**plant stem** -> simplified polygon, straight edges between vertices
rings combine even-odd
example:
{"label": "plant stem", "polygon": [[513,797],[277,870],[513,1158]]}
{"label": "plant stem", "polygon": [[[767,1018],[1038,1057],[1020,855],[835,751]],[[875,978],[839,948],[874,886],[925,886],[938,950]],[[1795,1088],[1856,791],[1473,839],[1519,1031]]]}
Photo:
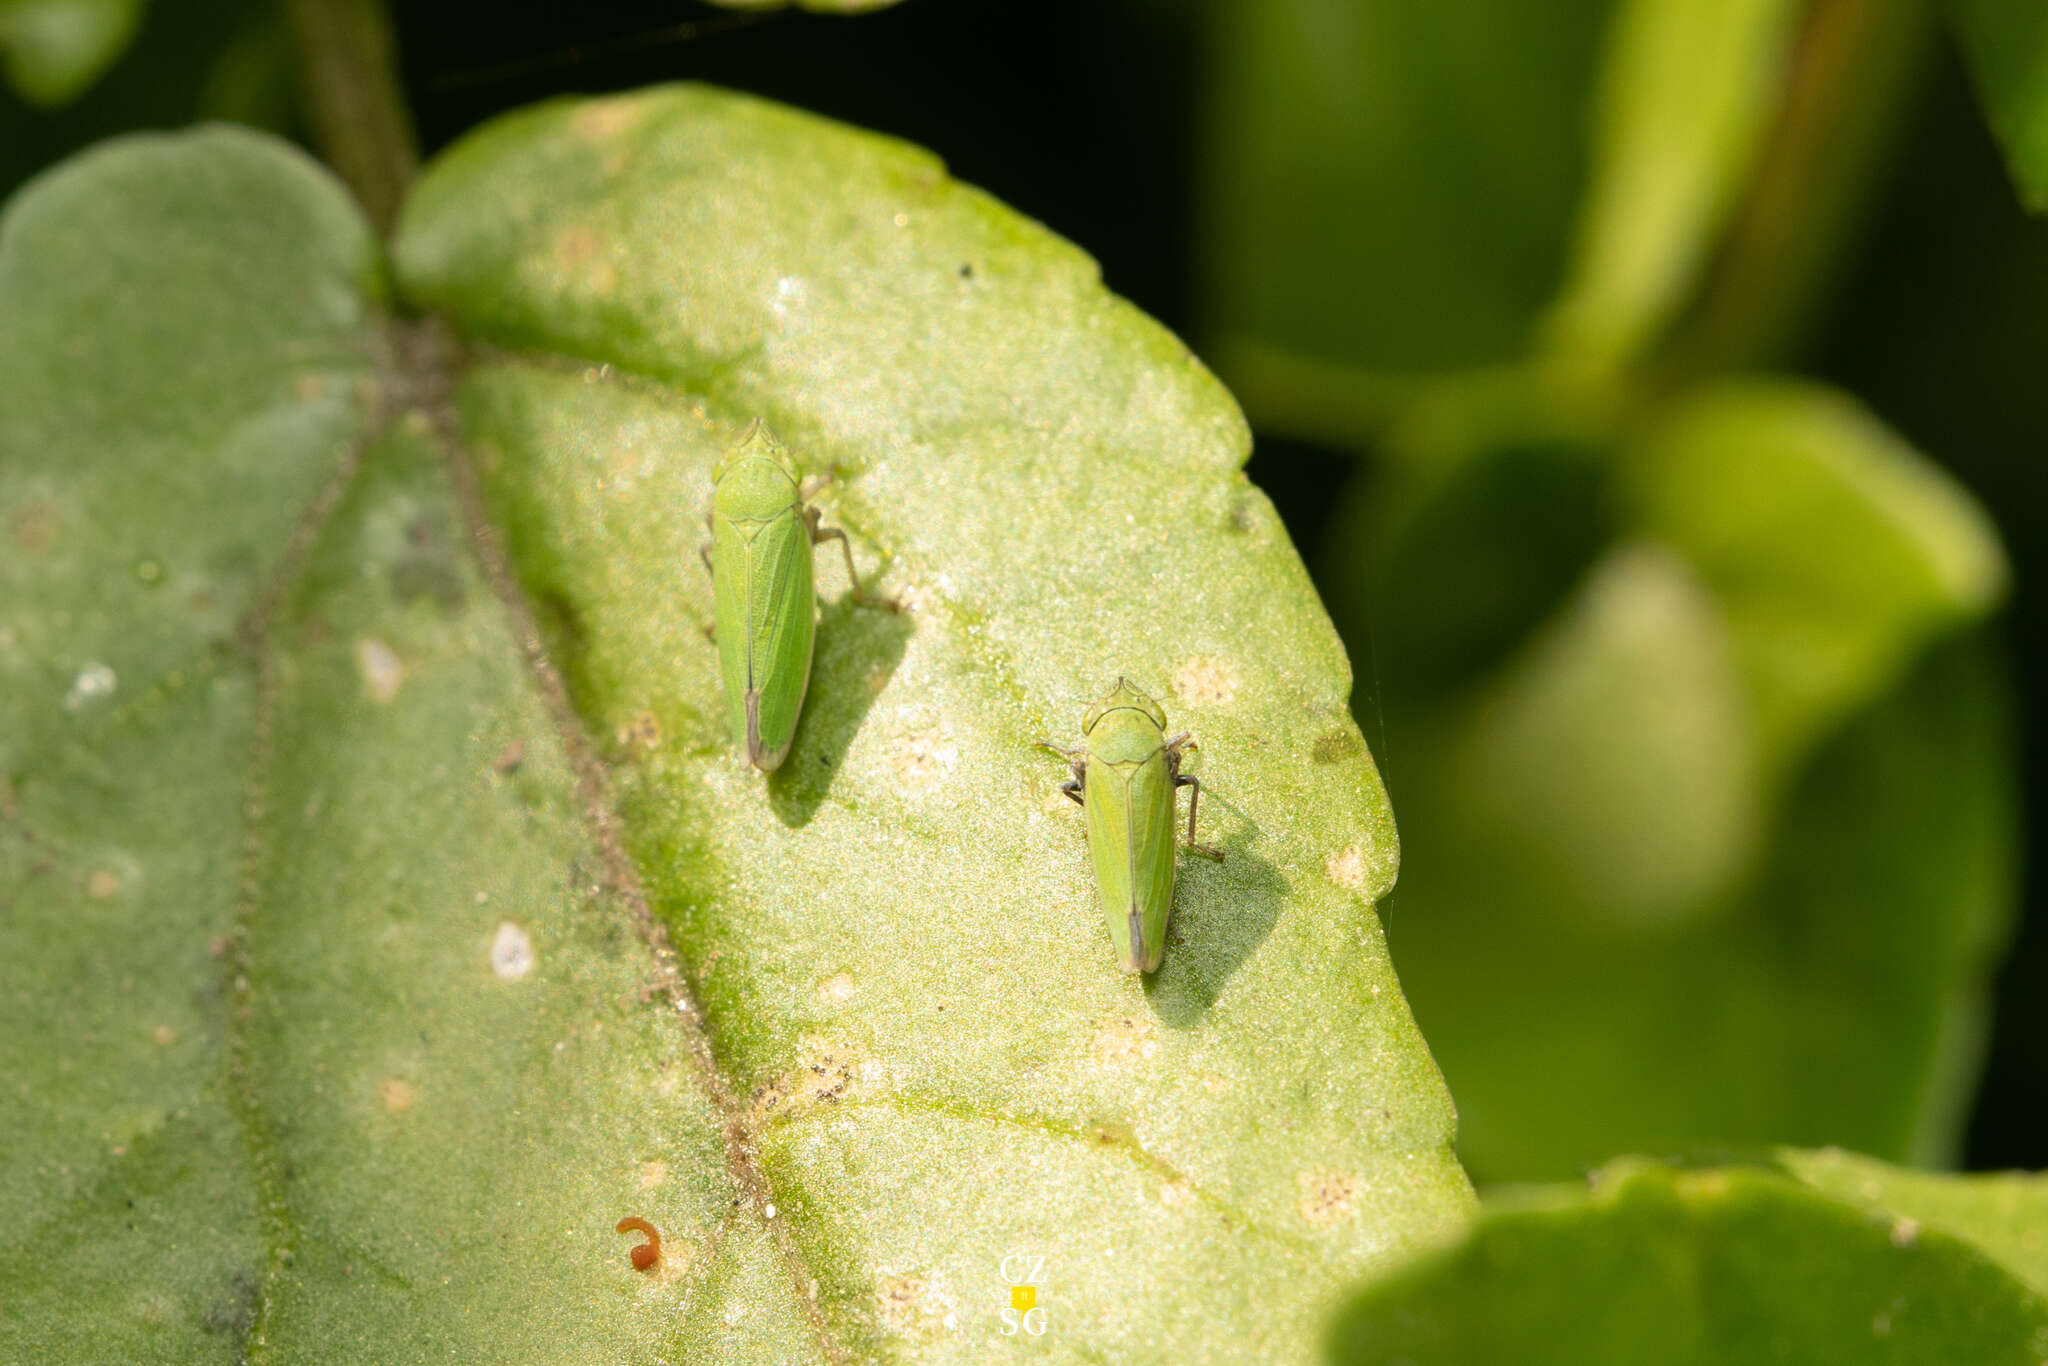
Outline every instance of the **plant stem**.
{"label": "plant stem", "polygon": [[416,139],[397,73],[392,29],[380,0],[287,0],[286,8],[298,59],[302,98],[322,154],[356,196],[380,234],[389,231],[418,162]]}

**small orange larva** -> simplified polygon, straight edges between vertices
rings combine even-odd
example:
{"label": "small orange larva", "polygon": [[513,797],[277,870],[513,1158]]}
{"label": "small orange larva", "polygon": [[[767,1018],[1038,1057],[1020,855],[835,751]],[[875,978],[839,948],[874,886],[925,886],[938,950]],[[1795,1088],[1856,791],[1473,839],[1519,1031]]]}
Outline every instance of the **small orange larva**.
{"label": "small orange larva", "polygon": [[622,1219],[616,1226],[616,1231],[622,1233],[633,1231],[646,1233],[648,1241],[633,1247],[629,1254],[632,1265],[639,1270],[651,1269],[659,1260],[661,1253],[661,1242],[659,1233],[655,1226],[647,1220],[636,1216]]}

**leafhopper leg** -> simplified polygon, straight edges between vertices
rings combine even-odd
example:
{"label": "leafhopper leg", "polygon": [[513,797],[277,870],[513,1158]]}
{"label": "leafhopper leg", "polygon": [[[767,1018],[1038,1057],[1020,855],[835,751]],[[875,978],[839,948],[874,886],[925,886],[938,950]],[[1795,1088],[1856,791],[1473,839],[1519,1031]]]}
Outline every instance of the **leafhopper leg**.
{"label": "leafhopper leg", "polygon": [[841,528],[821,526],[819,519],[820,515],[816,508],[805,509],[810,522],[812,545],[836,539],[841,547],[852,585],[852,593],[856,601],[900,613],[903,609],[901,602],[894,598],[871,593],[863,587],[851,552],[849,539]]}
{"label": "leafhopper leg", "polygon": [[1085,807],[1085,751],[1064,749],[1047,741],[1038,741],[1034,746],[1065,758],[1071,766],[1072,776],[1068,781],[1060,785],[1059,790],[1077,804]]}
{"label": "leafhopper leg", "polygon": [[1190,850],[1220,862],[1224,860],[1225,854],[1221,848],[1198,843],[1195,838],[1195,832],[1201,785],[1199,777],[1180,773],[1179,766],[1182,755],[1187,751],[1200,748],[1187,732],[1167,741],[1167,754],[1174,788],[1189,787],[1193,789],[1190,798],[1186,843]]}

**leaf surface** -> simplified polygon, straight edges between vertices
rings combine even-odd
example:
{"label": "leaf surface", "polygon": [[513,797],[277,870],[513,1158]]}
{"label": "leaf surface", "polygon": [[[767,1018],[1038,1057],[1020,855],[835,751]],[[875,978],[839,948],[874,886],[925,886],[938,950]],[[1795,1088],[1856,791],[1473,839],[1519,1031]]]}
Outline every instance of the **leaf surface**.
{"label": "leaf surface", "polygon": [[[1809,1186],[1768,1167],[1680,1170],[1639,1159],[1617,1159],[1581,1187],[1547,1187],[1502,1193],[1459,1246],[1422,1259],[1364,1289],[1339,1319],[1328,1359],[1343,1366],[1412,1361],[1454,1366],[1502,1361],[1596,1363],[1656,1360],[1694,1366],[1855,1363],[2032,1362],[2048,1349],[2048,1308],[2037,1279],[2021,1276],[1992,1249],[2019,1208],[2041,1201],[2039,1178],[2013,1177],[2002,1217],[1981,1209],[1976,1178],[1932,1177],[1837,1153],[1781,1153],[1792,1173],[1824,1176]],[[1860,1189],[1913,1191],[1908,1201],[1836,1196],[1841,1176]],[[1941,1209],[1950,1216],[1940,1223],[1907,1215],[1905,1206]]]}
{"label": "leaf surface", "polygon": [[[986,1360],[1027,1252],[1061,1359],[1224,1361],[1307,1352],[1344,1282],[1456,1227],[1470,1204],[1441,1083],[1391,975],[1374,907],[1397,859],[1383,789],[1348,713],[1346,661],[1273,512],[1241,475],[1245,429],[1230,400],[1174,339],[1102,289],[1087,258],[897,144],[737,96],[687,87],[511,115],[432,167],[401,227],[395,276],[419,323],[386,316],[383,261],[336,186],[275,142],[221,130],[113,145],[36,182],[0,220],[0,379],[36,399],[0,414],[0,526],[7,533],[0,830],[7,1127],[29,1146],[6,1170],[0,1345],[38,1360],[303,1361]],[[821,500],[906,613],[854,606],[830,547],[810,697],[789,764],[765,781],[729,751],[697,541],[712,458],[756,414],[838,485]],[[1065,738],[1116,672],[1139,677],[1204,745],[1203,833],[1228,861],[1186,860],[1167,965],[1149,981],[1119,973],[1095,905],[1079,818],[1034,739]],[[634,1272],[623,1215],[662,1229],[660,1265]]]}
{"label": "leaf surface", "polygon": [[[1046,1253],[1048,1303],[1079,1352],[1215,1360],[1299,1343],[1342,1266],[1386,1257],[1454,1221],[1461,1199],[1440,1090],[1386,966],[1371,902],[1393,875],[1394,842],[1377,776],[1346,711],[1346,663],[1271,508],[1240,474],[1246,431],[1224,393],[1178,341],[1102,290],[1092,262],[906,147],[734,96],[684,87],[613,101],[548,105],[480,129],[424,180],[398,236],[402,285],[481,348],[456,397],[492,521],[585,719],[617,770],[624,837],[675,940],[749,1122],[829,1332],[865,1351],[975,1360],[998,1330],[1006,1253]],[[841,476],[821,502],[907,613],[854,606],[830,558],[811,697],[787,762],[765,783],[730,753],[711,640],[711,588],[695,556],[715,456],[758,414],[815,470]],[[1071,739],[1083,709],[1121,673],[1141,682],[1204,747],[1206,837],[1229,852],[1221,865],[1186,858],[1166,965],[1148,981],[1118,972],[1090,885],[1079,820],[1037,738]]]}

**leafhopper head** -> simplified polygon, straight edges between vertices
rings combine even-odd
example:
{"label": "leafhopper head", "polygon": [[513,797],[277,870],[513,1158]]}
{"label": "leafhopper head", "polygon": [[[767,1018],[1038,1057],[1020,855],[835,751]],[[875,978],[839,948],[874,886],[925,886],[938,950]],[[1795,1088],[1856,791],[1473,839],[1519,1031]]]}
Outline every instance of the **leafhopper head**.
{"label": "leafhopper head", "polygon": [[1154,728],[1163,732],[1166,720],[1164,712],[1154,700],[1140,690],[1125,677],[1120,676],[1104,698],[1090,707],[1083,719],[1083,734],[1091,734],[1106,714],[1121,709],[1134,710],[1149,718]]}
{"label": "leafhopper head", "polygon": [[799,505],[799,477],[787,449],[758,417],[721,457],[713,472],[714,517],[728,516],[751,520],[764,520],[794,509]]}

